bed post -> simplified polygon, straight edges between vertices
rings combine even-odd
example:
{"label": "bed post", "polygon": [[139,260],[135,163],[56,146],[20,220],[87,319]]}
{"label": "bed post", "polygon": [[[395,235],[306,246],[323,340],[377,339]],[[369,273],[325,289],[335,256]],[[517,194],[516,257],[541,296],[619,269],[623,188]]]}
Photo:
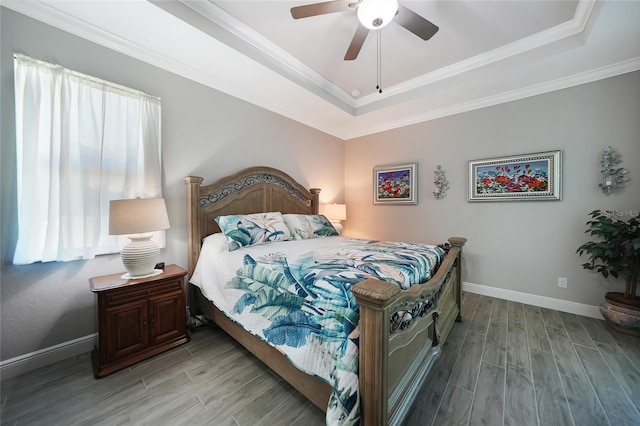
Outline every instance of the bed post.
{"label": "bed post", "polygon": [[359,330],[360,328],[359,381],[361,404],[361,425],[388,425],[388,404],[389,396],[387,392],[388,387],[387,378],[388,360],[389,318],[387,308],[392,298],[400,292],[400,287],[396,284],[372,279],[368,279],[355,285],[351,289],[360,308]]}
{"label": "bed post", "polygon": [[461,265],[462,261],[462,247],[466,244],[467,239],[462,237],[452,237],[448,239],[451,246],[459,248],[459,253],[457,257],[457,262],[456,269],[457,277],[455,285],[456,299],[456,303],[458,307],[459,312],[456,318],[456,322],[461,322],[463,318],[462,317],[461,293],[462,289],[462,269]]}
{"label": "bed post", "polygon": [[319,188],[310,188],[309,191],[313,196],[312,205],[312,214],[316,215],[319,214],[319,194],[322,190]]}
{"label": "bed post", "polygon": [[188,185],[187,198],[187,208],[188,248],[188,266],[189,278],[193,274],[200,251],[201,234],[200,225],[200,210],[199,206],[200,190],[200,186],[203,181],[202,177],[188,176],[184,178],[185,185]]}

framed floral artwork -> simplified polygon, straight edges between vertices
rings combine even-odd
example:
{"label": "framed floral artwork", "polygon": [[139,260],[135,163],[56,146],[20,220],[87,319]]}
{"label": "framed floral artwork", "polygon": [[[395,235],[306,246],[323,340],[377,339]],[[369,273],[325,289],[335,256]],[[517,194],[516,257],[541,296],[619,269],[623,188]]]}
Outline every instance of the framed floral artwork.
{"label": "framed floral artwork", "polygon": [[405,163],[407,164],[384,165],[374,167],[374,204],[417,204],[417,163]]}
{"label": "framed floral artwork", "polygon": [[533,200],[561,200],[561,150],[469,161],[468,165],[469,178],[468,201],[510,201]]}

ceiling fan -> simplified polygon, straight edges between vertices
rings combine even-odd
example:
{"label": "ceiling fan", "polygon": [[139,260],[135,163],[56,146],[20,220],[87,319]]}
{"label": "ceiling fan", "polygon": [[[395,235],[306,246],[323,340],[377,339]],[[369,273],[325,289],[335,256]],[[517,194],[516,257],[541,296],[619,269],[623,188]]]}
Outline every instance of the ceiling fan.
{"label": "ceiling fan", "polygon": [[357,9],[359,24],[345,55],[344,60],[355,60],[359,53],[370,30],[381,29],[392,21],[398,24],[422,39],[427,41],[440,29],[436,25],[394,0],[338,0],[330,1],[299,6],[291,8],[292,18],[297,19],[332,13],[351,11]]}

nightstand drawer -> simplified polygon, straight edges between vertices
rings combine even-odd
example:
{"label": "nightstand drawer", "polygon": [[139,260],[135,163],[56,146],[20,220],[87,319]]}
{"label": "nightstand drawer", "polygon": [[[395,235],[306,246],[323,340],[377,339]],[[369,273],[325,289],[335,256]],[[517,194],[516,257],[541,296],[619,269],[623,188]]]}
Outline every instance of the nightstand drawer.
{"label": "nightstand drawer", "polygon": [[145,299],[151,295],[156,294],[174,291],[181,291],[182,287],[182,280],[175,279],[177,280],[158,283],[154,283],[115,290],[108,292],[106,299],[107,306],[111,306],[126,303],[140,299]]}

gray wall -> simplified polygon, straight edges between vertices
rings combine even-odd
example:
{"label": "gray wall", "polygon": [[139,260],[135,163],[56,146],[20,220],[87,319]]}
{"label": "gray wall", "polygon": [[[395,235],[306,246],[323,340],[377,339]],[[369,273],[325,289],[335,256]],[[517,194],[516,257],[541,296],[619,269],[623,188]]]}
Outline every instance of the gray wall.
{"label": "gray wall", "polygon": [[[164,189],[171,224],[163,257],[166,262],[186,265],[186,228],[184,175],[202,175],[209,181],[247,166],[261,164],[281,168],[309,187],[323,187],[322,202],[346,201],[349,209],[344,235],[401,240],[437,242],[454,235],[468,237],[464,260],[466,282],[597,306],[604,292],[620,287],[581,269],[574,249],[584,241],[583,231],[587,213],[594,209],[637,210],[640,204],[640,72],[577,87],[345,142],[167,72],[99,46],[0,7],[0,105],[1,183],[0,224],[2,232],[0,284],[1,361],[95,333],[94,300],[88,286],[88,277],[122,271],[119,255],[101,256],[93,260],[14,267],[9,264],[15,241],[15,168],[12,52],[23,53],[163,97],[162,121]],[[563,200],[551,202],[467,203],[467,160],[556,149],[564,150]],[[415,206],[377,206],[372,204],[372,169],[374,165],[417,160],[419,167],[419,204]],[[600,153],[610,144],[623,156],[622,166],[630,170],[631,181],[623,192],[606,197],[598,188]],[[442,164],[452,187],[444,200],[434,200],[431,194],[435,164]],[[569,277],[569,289],[557,288],[557,276]]]}
{"label": "gray wall", "polygon": [[163,186],[171,227],[167,232],[167,247],[161,254],[165,262],[186,266],[186,188],[182,179],[188,175],[204,176],[205,182],[227,175],[247,166],[264,165],[280,168],[308,187],[322,187],[321,202],[343,202],[344,162],[343,141],[224,94],[38,22],[5,8],[0,8],[1,20],[0,80],[1,118],[1,191],[2,269],[0,274],[1,306],[1,348],[0,359],[5,360],[95,333],[94,300],[88,284],[89,277],[123,271],[119,255],[101,256],[93,260],[42,264],[14,267],[10,263],[16,238],[15,217],[15,139],[13,85],[13,52],[22,53],[162,97]]}
{"label": "gray wall", "polygon": [[[584,231],[588,213],[595,209],[627,211],[640,209],[640,71],[580,86],[348,141],[345,150],[345,189],[349,215],[345,225],[345,235],[377,238],[437,242],[452,236],[466,236],[464,282],[597,306],[606,291],[623,291],[623,282],[604,278],[581,268],[582,259],[575,254],[576,248],[587,240]],[[478,159],[551,150],[563,150],[563,199],[559,201],[467,203],[467,161]],[[372,168],[379,164],[418,161],[419,202],[417,206],[381,206],[372,204]],[[601,153],[610,144],[622,157],[621,166],[629,170],[630,181],[622,192],[606,196],[599,190]],[[437,164],[442,165],[450,182],[449,194],[442,200],[433,199],[433,173]],[[557,276],[568,277],[568,289],[560,289],[557,285]]]}

